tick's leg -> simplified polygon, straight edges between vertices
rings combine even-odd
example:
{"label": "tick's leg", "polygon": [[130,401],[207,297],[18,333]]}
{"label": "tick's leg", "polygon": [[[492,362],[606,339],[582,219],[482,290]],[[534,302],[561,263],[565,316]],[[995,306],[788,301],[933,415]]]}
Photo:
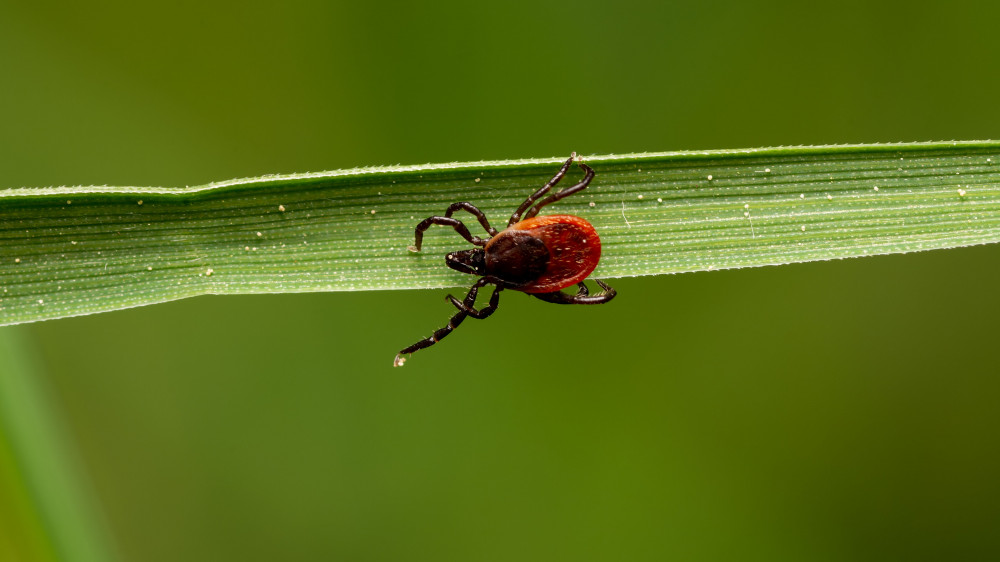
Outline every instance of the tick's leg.
{"label": "tick's leg", "polygon": [[[470,313],[460,307],[459,312],[454,315],[446,326],[437,330],[429,337],[419,341],[412,345],[400,351],[394,359],[394,366],[398,367],[403,365],[408,358],[407,356],[415,352],[433,345],[451,333]],[[481,285],[478,281],[471,289],[465,300],[466,303],[470,302],[474,305],[476,296]],[[449,295],[456,302],[458,301]]]}
{"label": "tick's leg", "polygon": [[432,216],[420,222],[415,229],[415,242],[413,246],[408,247],[409,251],[417,252],[421,250],[423,233],[432,225],[451,226],[462,236],[471,243],[477,246],[485,246],[488,240],[473,236],[465,225],[457,219],[449,217]]}
{"label": "tick's leg", "polygon": [[397,367],[402,366],[408,358],[407,356],[415,352],[435,344],[453,331],[466,318],[467,313],[460,311],[451,318],[447,326],[437,330],[429,337],[419,341],[412,345],[400,351],[396,356],[393,364]]}
{"label": "tick's leg", "polygon": [[617,295],[616,290],[604,283],[602,280],[593,280],[602,288],[602,292],[595,295],[589,295],[585,287],[579,290],[577,294],[573,295],[559,291],[548,293],[534,293],[531,295],[544,301],[556,304],[602,304],[610,301]]}
{"label": "tick's leg", "polygon": [[449,206],[444,216],[449,219],[458,210],[464,210],[474,215],[487,232],[492,236],[496,236],[499,232],[491,226],[486,216],[480,209],[468,202],[458,202]]}
{"label": "tick's leg", "polygon": [[474,307],[479,287],[486,284],[481,281],[474,285],[467,296],[464,301],[460,301],[451,295],[448,295],[448,300],[461,311],[476,319],[484,319],[490,316],[497,309],[499,300],[499,294],[503,290],[503,286],[497,285],[492,294],[488,305],[477,311]]}
{"label": "tick's leg", "polygon": [[579,167],[585,171],[585,177],[580,183],[564,189],[546,198],[538,203],[525,214],[524,219],[535,217],[543,207],[578,192],[583,190],[588,186],[595,175],[594,170],[584,163],[580,163]]}
{"label": "tick's leg", "polygon": [[521,215],[539,199],[543,196],[565,176],[576,156],[574,152],[573,155],[564,163],[559,171],[543,186],[525,200],[517,209],[511,217],[509,221],[508,226],[515,224],[521,220]]}

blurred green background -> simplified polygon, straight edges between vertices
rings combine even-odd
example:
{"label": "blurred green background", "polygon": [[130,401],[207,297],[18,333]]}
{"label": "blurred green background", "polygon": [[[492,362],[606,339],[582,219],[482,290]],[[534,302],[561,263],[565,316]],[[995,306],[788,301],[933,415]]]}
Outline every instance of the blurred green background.
{"label": "blurred green background", "polygon": [[[619,299],[605,307],[555,307],[512,293],[488,322],[469,321],[440,347],[415,355],[403,370],[390,367],[394,352],[447,321],[446,290],[200,298],[106,314],[5,328],[34,358],[81,463],[67,468],[90,480],[122,560],[887,560],[995,559],[1000,553],[1000,382],[996,354],[1000,247],[986,247],[780,267],[613,281]],[[4,3],[0,20],[0,187],[72,184],[191,185],[235,177],[388,164],[777,145],[999,138],[997,3],[579,2],[565,3],[232,3]]]}

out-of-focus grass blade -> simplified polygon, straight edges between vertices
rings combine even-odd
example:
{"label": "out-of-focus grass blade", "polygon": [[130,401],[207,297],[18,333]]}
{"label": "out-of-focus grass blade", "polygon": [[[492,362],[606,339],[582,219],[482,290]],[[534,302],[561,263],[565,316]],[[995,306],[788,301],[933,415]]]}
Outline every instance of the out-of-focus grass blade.
{"label": "out-of-focus grass blade", "polygon": [[[428,288],[469,284],[470,279],[443,266],[443,253],[469,245],[448,228],[436,227],[427,234],[422,255],[408,253],[416,221],[442,212],[452,201],[470,201],[484,208],[496,227],[503,227],[513,209],[556,171],[564,156],[549,159],[387,167],[244,179],[184,188],[93,187],[0,189],[0,326],[137,306],[208,293],[214,294]],[[590,189],[545,209],[547,213],[577,214],[595,223],[605,246],[597,276],[609,278],[755,266],[955,247],[1000,240],[1000,143],[987,141],[708,151],[585,157],[598,173]],[[564,183],[575,182],[581,175],[575,167]]]}
{"label": "out-of-focus grass blade", "polygon": [[112,561],[116,559],[107,530],[88,481],[45,390],[45,380],[15,328],[0,330],[0,560],[83,562]]}

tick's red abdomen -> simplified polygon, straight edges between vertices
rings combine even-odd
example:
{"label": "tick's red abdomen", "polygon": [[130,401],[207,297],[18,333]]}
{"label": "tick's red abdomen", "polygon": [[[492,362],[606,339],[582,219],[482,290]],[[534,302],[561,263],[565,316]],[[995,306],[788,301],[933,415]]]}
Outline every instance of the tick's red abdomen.
{"label": "tick's red abdomen", "polygon": [[[597,266],[601,252],[600,240],[594,227],[584,219],[569,215],[552,215],[534,217],[514,224],[490,241],[485,248],[487,260],[489,264],[492,249],[499,249],[505,245],[502,239],[526,241],[528,236],[533,239],[531,244],[518,243],[516,247],[525,247],[525,258],[533,262],[527,269],[533,269],[537,276],[531,275],[532,279],[525,279],[523,286],[511,288],[527,293],[546,293],[560,290],[572,286],[588,277]],[[538,253],[539,241],[549,253],[542,269]],[[510,260],[513,256],[508,251],[503,260]]]}

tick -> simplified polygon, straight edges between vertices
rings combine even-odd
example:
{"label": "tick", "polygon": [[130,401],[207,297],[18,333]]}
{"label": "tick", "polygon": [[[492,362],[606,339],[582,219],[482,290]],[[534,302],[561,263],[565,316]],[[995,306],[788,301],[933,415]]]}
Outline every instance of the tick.
{"label": "tick", "polygon": [[[547,183],[531,195],[513,212],[504,231],[496,231],[480,209],[468,202],[460,202],[450,205],[443,216],[432,216],[418,223],[415,229],[415,244],[408,248],[415,253],[421,250],[423,233],[433,225],[449,226],[477,248],[450,252],[445,256],[446,266],[461,272],[480,276],[462,301],[449,294],[447,298],[458,310],[446,326],[399,352],[394,361],[394,366],[402,366],[410,354],[435,344],[453,331],[467,317],[485,319],[494,313],[498,306],[500,293],[506,289],[524,292],[544,301],[557,304],[603,304],[616,297],[616,291],[600,280],[593,280],[603,289],[599,294],[590,295],[584,281],[597,266],[601,252],[600,240],[594,227],[587,221],[579,217],[568,215],[537,216],[543,207],[584,190],[595,176],[594,170],[582,162],[577,165],[586,173],[582,181],[542,199],[567,173],[576,158],[575,152]],[[489,234],[487,238],[474,237],[465,225],[451,216],[460,209],[471,213]],[[480,309],[474,308],[479,289],[488,285],[494,286],[489,303]],[[578,288],[574,294],[561,291],[574,285]]]}

